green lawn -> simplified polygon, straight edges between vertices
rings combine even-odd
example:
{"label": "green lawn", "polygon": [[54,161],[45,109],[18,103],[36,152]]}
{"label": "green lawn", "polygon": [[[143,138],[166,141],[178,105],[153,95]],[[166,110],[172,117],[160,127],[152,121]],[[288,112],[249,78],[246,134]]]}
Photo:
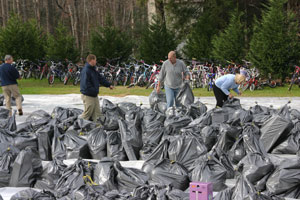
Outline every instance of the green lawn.
{"label": "green lawn", "polygon": [[[56,79],[53,86],[49,86],[47,80],[37,80],[31,79],[29,80],[27,79],[19,81],[19,86],[22,94],[79,94],[80,92],[79,86],[73,86],[71,81],[66,87],[63,83]],[[300,89],[298,86],[294,86],[291,92],[288,91],[288,87],[287,85],[283,87],[277,87],[274,89],[267,87],[265,89],[252,92],[248,90],[242,96],[249,97],[295,97],[300,96]],[[138,95],[148,96],[152,90],[150,89],[146,90],[145,88],[138,87],[128,88],[119,86],[112,90],[106,88],[100,87],[100,95],[115,96]],[[194,96],[213,96],[213,92],[209,92],[205,89],[194,89]],[[3,91],[0,89],[1,93]]]}

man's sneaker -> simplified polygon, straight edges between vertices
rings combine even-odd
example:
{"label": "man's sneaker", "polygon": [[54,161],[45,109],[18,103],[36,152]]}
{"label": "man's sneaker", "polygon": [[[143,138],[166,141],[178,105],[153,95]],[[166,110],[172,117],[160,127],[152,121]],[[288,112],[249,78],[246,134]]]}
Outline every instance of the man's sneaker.
{"label": "man's sneaker", "polygon": [[22,116],[23,114],[23,113],[22,109],[19,109],[18,112],[19,112],[19,116]]}

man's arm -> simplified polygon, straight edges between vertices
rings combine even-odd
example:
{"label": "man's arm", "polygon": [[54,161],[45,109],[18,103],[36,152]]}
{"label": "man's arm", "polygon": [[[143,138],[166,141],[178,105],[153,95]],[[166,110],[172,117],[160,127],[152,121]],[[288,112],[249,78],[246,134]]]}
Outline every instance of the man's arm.
{"label": "man's arm", "polygon": [[106,78],[98,73],[100,84],[101,85],[105,86],[106,87],[110,87],[113,85],[107,81]]}
{"label": "man's arm", "polygon": [[166,75],[165,66],[165,61],[162,66],[161,70],[159,74],[159,78],[157,86],[156,90],[157,88],[157,93],[159,93],[160,92],[161,84],[164,80]]}
{"label": "man's arm", "polygon": [[19,79],[20,81],[21,77],[17,69],[13,66],[11,67],[13,67],[12,71],[15,79]]}
{"label": "man's arm", "polygon": [[182,60],[182,66],[183,74],[186,80],[190,80],[190,75],[188,70],[184,62]]}

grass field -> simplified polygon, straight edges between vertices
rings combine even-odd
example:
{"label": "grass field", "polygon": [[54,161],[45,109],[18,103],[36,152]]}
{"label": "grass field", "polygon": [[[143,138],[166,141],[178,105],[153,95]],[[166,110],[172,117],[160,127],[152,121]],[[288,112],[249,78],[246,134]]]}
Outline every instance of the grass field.
{"label": "grass field", "polygon": [[[26,79],[19,81],[20,90],[22,94],[79,94],[80,92],[79,86],[73,86],[71,81],[67,86],[63,85],[63,83],[56,79],[54,85],[49,87],[47,80]],[[277,87],[273,89],[268,87],[262,90],[257,90],[253,92],[248,90],[241,96],[248,97],[300,97],[300,89],[298,86],[294,86],[291,92],[288,91],[288,87],[287,85],[283,87]],[[119,96],[121,97],[129,95],[138,95],[147,96],[151,93],[152,89],[145,90],[147,89],[140,87],[127,88],[119,86],[112,90],[102,87],[100,89],[100,95],[113,96]],[[195,96],[213,96],[213,92],[208,92],[207,89],[198,88],[193,90]],[[2,88],[0,90],[2,93]]]}

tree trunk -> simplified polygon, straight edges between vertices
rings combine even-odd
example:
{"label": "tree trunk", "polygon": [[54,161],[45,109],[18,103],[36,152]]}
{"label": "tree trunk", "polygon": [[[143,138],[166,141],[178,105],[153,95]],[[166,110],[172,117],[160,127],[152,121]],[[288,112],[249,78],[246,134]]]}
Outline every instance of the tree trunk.
{"label": "tree trunk", "polygon": [[6,25],[6,19],[5,6],[4,8],[5,4],[4,6],[4,0],[1,0],[1,8],[2,22],[4,28]]}
{"label": "tree trunk", "polygon": [[19,0],[16,0],[16,5],[17,13],[20,17],[20,4]]}
{"label": "tree trunk", "polygon": [[27,10],[26,7],[27,9],[26,4],[26,0],[22,0],[22,4],[23,18],[24,21],[27,21]]}
{"label": "tree trunk", "polygon": [[41,27],[41,23],[40,8],[40,0],[36,0],[36,14],[38,26]]}
{"label": "tree trunk", "polygon": [[78,26],[79,26],[78,9],[78,3],[77,5],[78,1],[76,0],[73,1],[74,5],[73,3],[74,9],[74,26],[75,30],[74,31],[75,33],[76,45],[78,49],[80,46],[80,42],[79,38],[80,38],[79,30]]}

